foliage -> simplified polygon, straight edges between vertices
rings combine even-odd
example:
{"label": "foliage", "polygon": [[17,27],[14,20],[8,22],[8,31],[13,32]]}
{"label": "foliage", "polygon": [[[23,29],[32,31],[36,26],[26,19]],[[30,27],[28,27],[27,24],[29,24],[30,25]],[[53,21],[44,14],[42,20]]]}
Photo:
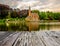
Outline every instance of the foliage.
{"label": "foliage", "polygon": [[[10,11],[6,11],[6,9],[2,8],[2,10],[0,12],[0,19],[7,19],[7,18],[11,20],[19,20],[17,19],[21,20],[24,20],[28,15],[28,10],[17,11],[17,9],[12,10]],[[59,20],[60,22],[60,12],[52,12],[46,11],[48,12],[44,12],[37,10],[32,10],[33,13],[38,13],[40,20]]]}
{"label": "foliage", "polygon": [[50,11],[45,12],[41,12],[38,10],[32,10],[32,12],[38,13],[40,19],[43,20],[60,20],[60,12],[48,12]]}

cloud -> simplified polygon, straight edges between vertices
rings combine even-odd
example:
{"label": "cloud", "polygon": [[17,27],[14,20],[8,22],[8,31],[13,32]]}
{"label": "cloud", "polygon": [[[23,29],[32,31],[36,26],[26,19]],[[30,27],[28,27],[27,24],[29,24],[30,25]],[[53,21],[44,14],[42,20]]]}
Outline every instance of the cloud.
{"label": "cloud", "polygon": [[45,11],[43,10],[50,10],[54,11],[56,9],[57,12],[59,8],[60,10],[60,0],[0,0],[0,3],[9,5],[10,7],[15,8],[25,9],[26,8],[27,9],[30,4],[31,8],[32,9],[36,9],[41,10]]}
{"label": "cloud", "polygon": [[[42,4],[38,1],[30,1],[28,2],[19,2],[19,5],[15,8],[26,8],[30,6],[31,7],[37,6],[37,4]],[[20,6],[20,4],[21,4],[21,5]]]}

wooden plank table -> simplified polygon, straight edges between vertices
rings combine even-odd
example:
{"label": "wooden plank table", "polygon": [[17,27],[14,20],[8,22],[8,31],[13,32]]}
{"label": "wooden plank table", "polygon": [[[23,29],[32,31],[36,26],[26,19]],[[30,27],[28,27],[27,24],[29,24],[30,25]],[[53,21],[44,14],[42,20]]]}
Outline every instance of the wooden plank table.
{"label": "wooden plank table", "polygon": [[19,32],[0,32],[0,46],[60,46],[60,31],[32,31],[30,32],[26,31],[23,31]]}

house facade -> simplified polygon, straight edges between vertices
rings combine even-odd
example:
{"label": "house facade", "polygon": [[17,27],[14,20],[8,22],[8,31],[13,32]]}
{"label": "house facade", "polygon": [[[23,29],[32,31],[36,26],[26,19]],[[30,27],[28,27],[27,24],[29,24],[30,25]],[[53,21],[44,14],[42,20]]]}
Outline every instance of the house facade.
{"label": "house facade", "polygon": [[31,12],[31,8],[29,6],[28,15],[25,20],[28,21],[39,21],[39,15],[37,13],[33,13]]}

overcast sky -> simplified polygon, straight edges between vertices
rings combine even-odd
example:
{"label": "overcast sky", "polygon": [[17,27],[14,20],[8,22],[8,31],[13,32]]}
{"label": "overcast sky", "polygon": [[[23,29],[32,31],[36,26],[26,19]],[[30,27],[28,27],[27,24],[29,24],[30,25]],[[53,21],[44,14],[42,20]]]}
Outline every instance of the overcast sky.
{"label": "overcast sky", "polygon": [[47,10],[52,11],[60,11],[60,0],[0,0],[1,5],[2,4],[6,4],[13,8],[14,8],[27,9],[30,5],[31,9],[37,9],[41,11],[49,11]]}

